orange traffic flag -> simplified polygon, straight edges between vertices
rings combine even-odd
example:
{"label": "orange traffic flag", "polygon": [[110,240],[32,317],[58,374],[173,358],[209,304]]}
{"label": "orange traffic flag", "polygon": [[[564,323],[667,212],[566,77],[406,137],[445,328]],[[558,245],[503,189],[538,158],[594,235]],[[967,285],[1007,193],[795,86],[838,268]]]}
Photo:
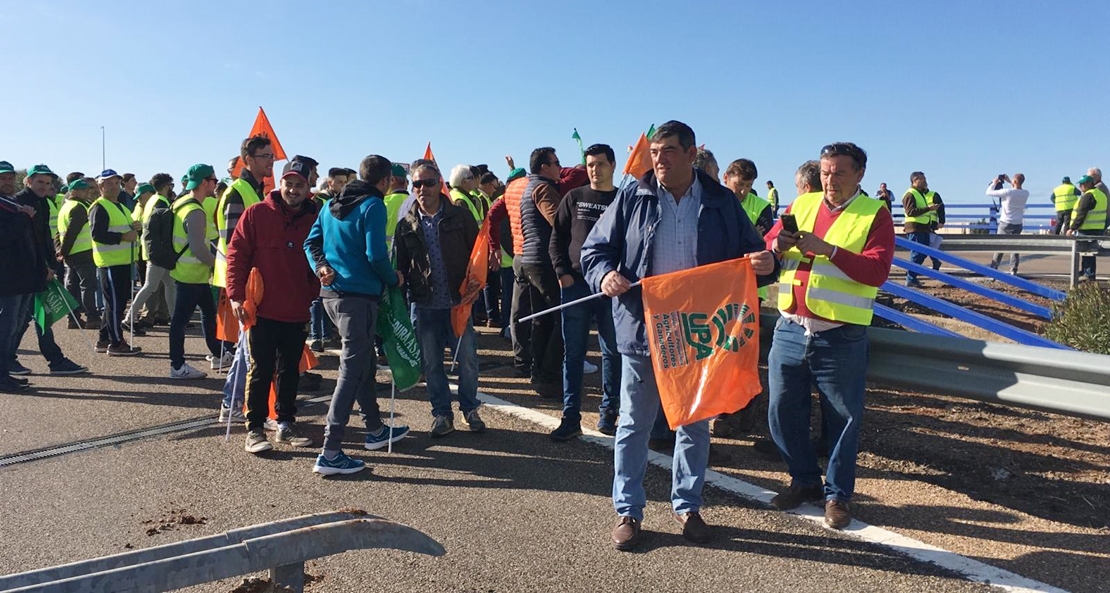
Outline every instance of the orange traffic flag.
{"label": "orange traffic flag", "polygon": [[642,279],[644,312],[655,379],[666,418],[672,429],[742,409],[762,390],[758,369],[759,351],[759,309],[756,278],[748,258],[741,258]]}
{"label": "orange traffic flag", "polygon": [[426,160],[430,160],[434,162],[435,160],[434,154],[433,154],[430,141],[428,142],[423,158]]}
{"label": "orange traffic flag", "polygon": [[[269,138],[272,143],[272,147],[275,161],[282,161],[288,158],[279,140],[261,105],[248,137],[252,137],[259,135]],[[264,193],[267,194],[276,187],[276,183],[272,175],[263,179]],[[236,165],[232,172],[233,178],[238,178],[241,173],[243,166],[241,159]]]}
{"label": "orange traffic flag", "polygon": [[[450,199],[450,189],[448,186],[441,170],[441,193],[449,199]],[[423,158],[431,161],[435,162],[438,169],[438,164],[433,154],[430,141],[428,143]]]}
{"label": "orange traffic flag", "polygon": [[636,143],[628,157],[623,173],[638,179],[642,177],[653,168],[649,150],[649,145],[646,134],[642,133]]}
{"label": "orange traffic flag", "polygon": [[[468,294],[476,292],[487,284],[490,253],[490,236],[484,220],[480,231],[470,254],[465,278],[459,289],[461,295],[465,298]],[[461,337],[467,326],[467,321],[470,316],[473,303],[465,305],[457,305],[452,307],[451,316],[452,327],[456,338]]]}

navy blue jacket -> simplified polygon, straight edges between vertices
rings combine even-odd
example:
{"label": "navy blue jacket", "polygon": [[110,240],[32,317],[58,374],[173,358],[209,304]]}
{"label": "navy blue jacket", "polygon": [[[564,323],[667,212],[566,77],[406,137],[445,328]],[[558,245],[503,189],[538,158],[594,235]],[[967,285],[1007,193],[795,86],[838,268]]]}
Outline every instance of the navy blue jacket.
{"label": "navy blue jacket", "polygon": [[528,177],[528,183],[521,198],[521,231],[524,239],[522,253],[517,255],[521,264],[551,265],[549,250],[552,226],[543,216],[534,201],[533,194],[541,185],[548,184],[557,191],[557,182],[531,173]]}
{"label": "navy blue jacket", "polygon": [[[605,275],[615,270],[634,283],[652,274],[651,256],[656,226],[660,219],[658,184],[653,171],[640,180],[623,188],[592,230],[583,245],[581,263],[585,278],[593,291],[598,292]],[[755,229],[734,194],[699,169],[697,173],[703,190],[698,218],[697,265],[703,265],[734,259],[767,249],[763,238]],[[623,354],[650,356],[644,319],[641,287],[635,287],[613,301],[618,351]],[[760,287],[777,281],[779,267],[776,259],[775,269],[770,275],[757,277]]]}

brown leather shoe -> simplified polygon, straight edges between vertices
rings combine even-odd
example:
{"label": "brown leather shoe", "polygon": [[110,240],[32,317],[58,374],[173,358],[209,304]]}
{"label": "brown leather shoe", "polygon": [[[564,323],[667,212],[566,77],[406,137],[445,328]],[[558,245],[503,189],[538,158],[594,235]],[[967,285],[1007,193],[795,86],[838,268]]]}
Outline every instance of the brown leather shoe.
{"label": "brown leather shoe", "polygon": [[771,499],[771,503],[777,510],[791,510],[808,502],[810,503],[817,502],[824,498],[823,488],[819,486],[804,488],[792,484],[788,490],[780,493]]}
{"label": "brown leather shoe", "polygon": [[638,543],[641,531],[641,521],[628,516],[620,516],[618,521],[612,532],[612,541],[616,549],[622,551],[629,551],[635,548]]}
{"label": "brown leather shoe", "polygon": [[712,538],[712,530],[705,522],[697,512],[689,513],[674,513],[674,517],[679,524],[683,526],[683,537],[688,540],[695,543],[702,544],[709,542]]}
{"label": "brown leather shoe", "polygon": [[850,524],[852,519],[849,502],[833,499],[826,501],[824,517],[824,522],[828,527],[839,530],[843,529]]}

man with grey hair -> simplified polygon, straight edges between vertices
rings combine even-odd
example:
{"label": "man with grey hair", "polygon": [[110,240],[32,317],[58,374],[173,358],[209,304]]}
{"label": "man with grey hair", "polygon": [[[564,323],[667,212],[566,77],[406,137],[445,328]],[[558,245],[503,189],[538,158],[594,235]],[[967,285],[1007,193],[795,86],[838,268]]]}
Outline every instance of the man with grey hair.
{"label": "man with grey hair", "polygon": [[1103,180],[1100,168],[1093,167],[1088,169],[1087,174],[1089,176],[1094,180],[1095,188],[1107,195],[1110,195],[1110,191],[1107,187]]}
{"label": "man with grey hair", "polygon": [[479,181],[469,165],[461,164],[456,166],[451,170],[449,181],[451,187],[450,194],[451,201],[456,205],[466,208],[480,225],[485,215],[484,203],[477,199],[472,194],[478,189]]}
{"label": "man with grey hair", "polygon": [[715,180],[719,182],[720,180],[719,174],[720,170],[714,155],[710,150],[703,148],[699,148],[694,159],[694,168],[702,170],[709,175]]}
{"label": "man with grey hair", "polygon": [[820,175],[820,163],[816,160],[810,160],[803,163],[797,170],[795,176],[795,184],[798,195],[802,195],[813,192],[823,191]]}

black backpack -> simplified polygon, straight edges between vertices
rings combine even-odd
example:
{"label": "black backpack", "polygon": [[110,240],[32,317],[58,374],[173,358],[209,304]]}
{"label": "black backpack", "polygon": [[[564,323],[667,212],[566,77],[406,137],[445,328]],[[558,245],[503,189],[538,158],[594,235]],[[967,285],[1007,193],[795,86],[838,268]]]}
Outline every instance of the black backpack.
{"label": "black backpack", "polygon": [[173,270],[182,253],[189,248],[187,244],[179,251],[175,251],[173,243],[173,236],[176,214],[180,208],[171,208],[158,201],[148,219],[142,237],[143,248],[151,264],[167,270]]}

